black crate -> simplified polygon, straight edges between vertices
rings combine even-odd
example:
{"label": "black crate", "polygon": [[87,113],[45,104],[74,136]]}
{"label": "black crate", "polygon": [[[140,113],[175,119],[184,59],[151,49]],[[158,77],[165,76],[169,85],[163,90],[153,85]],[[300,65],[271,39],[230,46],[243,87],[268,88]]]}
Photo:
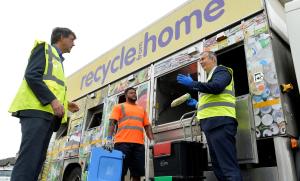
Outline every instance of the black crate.
{"label": "black crate", "polygon": [[[171,180],[174,181],[201,181],[205,180],[205,177],[201,176],[185,176],[187,177],[183,176],[172,176]],[[157,177],[153,180],[155,181],[162,180],[160,181],[164,180],[166,181],[166,180],[170,180],[169,176],[167,179],[165,178],[160,178],[160,176]],[[166,176],[161,176],[164,177]]]}
{"label": "black crate", "polygon": [[171,143],[171,156],[154,157],[153,162],[154,160],[154,175],[157,176],[203,176],[203,172],[207,167],[207,152],[206,148],[203,148],[203,144],[195,142],[180,141],[176,141]]}

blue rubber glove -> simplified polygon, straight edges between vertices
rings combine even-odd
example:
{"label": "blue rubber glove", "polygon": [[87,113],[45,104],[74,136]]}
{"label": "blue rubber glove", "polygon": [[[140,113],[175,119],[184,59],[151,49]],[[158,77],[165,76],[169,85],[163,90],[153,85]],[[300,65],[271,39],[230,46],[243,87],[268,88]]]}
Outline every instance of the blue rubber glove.
{"label": "blue rubber glove", "polygon": [[188,87],[191,88],[193,84],[193,80],[190,75],[187,76],[182,74],[178,74],[177,77],[177,81],[178,83]]}
{"label": "blue rubber glove", "polygon": [[186,104],[191,107],[196,108],[197,103],[198,104],[197,100],[196,100],[192,98],[191,98],[187,100]]}

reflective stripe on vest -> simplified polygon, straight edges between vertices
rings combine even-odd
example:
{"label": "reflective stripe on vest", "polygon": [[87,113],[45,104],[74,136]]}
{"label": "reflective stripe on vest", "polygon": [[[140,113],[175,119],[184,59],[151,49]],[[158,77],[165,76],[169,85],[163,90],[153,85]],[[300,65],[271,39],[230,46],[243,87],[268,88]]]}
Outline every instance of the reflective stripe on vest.
{"label": "reflective stripe on vest", "polygon": [[138,130],[143,132],[143,128],[135,126],[123,126],[120,128],[118,128],[118,131],[120,131],[124,129]]}
{"label": "reflective stripe on vest", "polygon": [[[124,104],[121,104],[121,112],[123,116],[118,122],[118,126],[119,125],[123,122],[129,120],[133,120],[143,122],[144,120],[143,118],[135,116],[126,116],[125,108]],[[143,128],[138,126],[121,126],[123,127],[118,127],[118,132],[124,129],[138,130],[143,131]]]}
{"label": "reflective stripe on vest", "polygon": [[200,111],[206,108],[219,106],[223,106],[235,108],[235,104],[228,102],[209,102],[211,103],[207,103],[203,105],[198,107],[198,111]]}
{"label": "reflective stripe on vest", "polygon": [[143,122],[143,119],[139,117],[135,116],[128,116],[121,118],[118,122],[120,125],[122,121],[123,122],[127,120],[134,120]]}
{"label": "reflective stripe on vest", "polygon": [[[227,116],[236,118],[235,103],[235,95],[234,86],[233,73],[232,69],[226,67],[232,76],[231,81],[226,87],[222,93],[218,94],[211,94],[203,93],[199,96],[199,100],[197,112],[197,116],[198,120],[199,120],[211,117],[222,116]],[[213,74],[211,74],[208,79],[208,81],[210,80]]]}
{"label": "reflective stripe on vest", "polygon": [[[48,56],[48,63],[46,67],[45,66],[45,71],[43,77],[43,79],[45,82],[50,81],[56,82],[57,84],[61,86],[61,90],[59,92],[64,94],[60,96],[56,95],[55,95],[58,99],[64,106],[65,113],[63,119],[62,118],[62,123],[66,123],[67,122],[68,106],[68,101],[66,97],[66,91],[67,89],[65,85],[65,79],[63,66],[62,61],[56,49],[56,48],[53,47],[49,45],[47,45],[47,49],[46,53]],[[59,64],[55,66],[61,66],[61,71],[57,72],[57,68],[55,69],[52,68],[56,65],[53,64]],[[55,51],[57,55],[56,56],[53,52],[53,50]],[[60,79],[56,77],[61,77],[61,79]],[[46,68],[47,66],[47,70]]]}
{"label": "reflective stripe on vest", "polygon": [[[220,94],[229,94],[233,96],[235,96],[235,91],[233,90],[226,90],[226,89]],[[201,93],[201,96],[207,95],[207,93]]]}
{"label": "reflective stripe on vest", "polygon": [[52,49],[50,45],[48,45],[48,52],[47,50],[48,58],[48,67],[46,72],[47,73],[43,75],[43,79],[46,80],[50,80],[54,81],[58,84],[62,86],[66,86],[65,85],[64,81],[59,79],[56,77],[52,75],[53,67],[53,58],[54,58],[60,61],[60,58],[54,55],[52,51]]}

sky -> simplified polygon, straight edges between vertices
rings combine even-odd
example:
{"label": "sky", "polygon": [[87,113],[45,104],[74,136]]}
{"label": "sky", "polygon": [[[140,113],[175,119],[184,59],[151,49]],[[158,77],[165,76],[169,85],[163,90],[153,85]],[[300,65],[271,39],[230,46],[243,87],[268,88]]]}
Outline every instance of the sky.
{"label": "sky", "polygon": [[54,27],[67,27],[73,30],[77,37],[75,44],[70,54],[64,54],[65,60],[64,64],[66,77],[70,75],[98,57],[153,23],[170,12],[186,2],[186,0],[171,0],[167,1],[161,0],[89,0],[85,1],[73,0],[54,0],[50,1],[40,0],[11,0],[0,2],[0,52],[2,53],[0,63],[0,80],[1,84],[0,105],[0,159],[10,157],[14,157],[19,148],[21,137],[21,128],[18,119],[11,116],[7,111],[21,83],[27,63],[28,58],[35,39],[44,40],[49,42],[51,33]]}

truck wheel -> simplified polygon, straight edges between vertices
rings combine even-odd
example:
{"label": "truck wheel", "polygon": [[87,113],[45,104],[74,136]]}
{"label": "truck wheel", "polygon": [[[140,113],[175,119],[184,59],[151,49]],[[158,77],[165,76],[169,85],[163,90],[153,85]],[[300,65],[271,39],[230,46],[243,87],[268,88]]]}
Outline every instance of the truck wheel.
{"label": "truck wheel", "polygon": [[79,167],[75,167],[66,177],[65,181],[81,181],[81,168]]}

